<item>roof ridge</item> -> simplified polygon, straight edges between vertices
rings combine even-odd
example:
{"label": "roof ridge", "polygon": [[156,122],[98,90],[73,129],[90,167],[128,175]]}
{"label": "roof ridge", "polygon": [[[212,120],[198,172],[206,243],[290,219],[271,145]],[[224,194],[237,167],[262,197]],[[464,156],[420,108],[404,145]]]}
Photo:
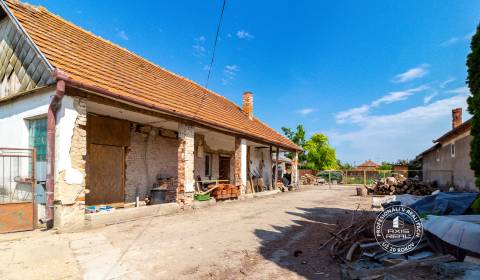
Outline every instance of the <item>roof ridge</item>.
{"label": "roof ridge", "polygon": [[4,0],[10,2],[28,9],[34,10],[36,12],[42,12],[52,16],[74,28],[83,32],[117,48],[121,49],[126,52],[140,59],[145,62],[166,72],[178,78],[186,81],[199,88],[199,90],[207,92],[222,98],[236,106],[237,108],[241,109],[241,107],[237,104],[228,99],[224,96],[200,85],[200,84],[163,67],[147,59],[124,47],[120,45],[102,37],[84,28],[77,25],[54,13],[43,6],[40,5],[36,6],[29,3],[25,3],[18,0]]}

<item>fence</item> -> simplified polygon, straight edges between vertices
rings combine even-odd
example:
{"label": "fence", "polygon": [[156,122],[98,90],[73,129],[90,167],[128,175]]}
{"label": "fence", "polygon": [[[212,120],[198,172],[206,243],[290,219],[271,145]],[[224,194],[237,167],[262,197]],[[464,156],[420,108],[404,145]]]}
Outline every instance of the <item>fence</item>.
{"label": "fence", "polygon": [[443,170],[429,171],[424,174],[421,170],[403,170],[399,171],[389,170],[330,170],[328,171],[322,171],[317,173],[316,175],[324,179],[328,184],[344,184],[348,185],[353,184],[370,184],[383,178],[402,175],[407,178],[411,178],[416,177],[421,180],[432,182],[436,181],[440,185],[447,185],[452,183],[453,172],[449,170]]}
{"label": "fence", "polygon": [[22,149],[0,148],[0,233],[24,230],[29,230],[34,228],[35,214],[34,200],[35,194],[35,164],[36,154],[34,149]]}

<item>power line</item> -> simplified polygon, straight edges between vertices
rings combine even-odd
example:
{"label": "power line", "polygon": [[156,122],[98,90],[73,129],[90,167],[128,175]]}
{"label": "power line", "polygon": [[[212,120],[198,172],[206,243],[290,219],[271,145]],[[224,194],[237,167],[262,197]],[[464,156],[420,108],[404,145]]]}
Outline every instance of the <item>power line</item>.
{"label": "power line", "polygon": [[212,56],[210,64],[208,71],[208,74],[206,82],[205,87],[208,88],[209,81],[214,62],[216,50],[216,48],[221,27],[221,26],[223,19],[224,12],[227,0],[224,0],[223,3],[220,16],[217,27],[216,32],[215,39],[213,47]]}

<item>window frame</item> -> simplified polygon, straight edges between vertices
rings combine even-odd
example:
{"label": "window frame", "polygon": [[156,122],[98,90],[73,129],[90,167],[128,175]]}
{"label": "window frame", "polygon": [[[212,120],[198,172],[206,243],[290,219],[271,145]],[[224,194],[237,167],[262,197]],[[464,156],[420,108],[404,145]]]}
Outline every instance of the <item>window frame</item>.
{"label": "window frame", "polygon": [[455,142],[454,142],[450,144],[450,153],[452,158],[454,158],[456,153],[456,151]]}
{"label": "window frame", "polygon": [[205,153],[204,156],[205,159],[204,160],[205,167],[204,170],[204,176],[208,177],[212,176],[212,154],[208,153]]}
{"label": "window frame", "polygon": [[[37,161],[46,161],[47,139],[47,123],[48,121],[47,116],[43,115],[39,115],[41,116],[38,116],[26,119],[28,132],[28,146],[31,148],[36,148],[37,153],[36,158]],[[43,122],[44,128],[44,136],[43,134],[44,139],[42,145],[41,146],[45,149],[40,149],[38,145],[38,143],[36,143],[35,138],[40,136],[35,134],[35,128],[32,127],[35,122]]]}

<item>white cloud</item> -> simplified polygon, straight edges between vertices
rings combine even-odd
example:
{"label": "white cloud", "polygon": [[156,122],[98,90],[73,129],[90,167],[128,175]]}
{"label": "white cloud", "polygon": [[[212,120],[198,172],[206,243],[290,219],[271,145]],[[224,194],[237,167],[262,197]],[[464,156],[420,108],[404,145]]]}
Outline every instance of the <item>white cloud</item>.
{"label": "white cloud", "polygon": [[254,38],[254,36],[250,33],[248,31],[242,30],[240,30],[236,32],[236,36],[240,39],[245,39],[249,40]]}
{"label": "white cloud", "polygon": [[332,132],[328,133],[332,145],[337,148],[337,153],[340,160],[352,162],[356,161],[358,162],[370,158],[379,161],[385,160],[390,161],[407,158],[411,159],[432,145],[432,140],[438,137],[449,129],[451,124],[451,112],[452,108],[461,107],[466,108],[466,95],[462,94],[440,100],[427,105],[419,106],[394,114],[380,115],[363,115],[357,130],[343,133],[339,132]]}
{"label": "white cloud", "polygon": [[395,76],[392,81],[395,83],[402,83],[418,79],[428,74],[429,70],[429,65],[427,64],[422,64],[418,66],[417,66]]}
{"label": "white cloud", "polygon": [[201,57],[205,55],[206,51],[206,49],[204,45],[206,40],[207,39],[203,36],[201,36],[197,38],[194,38],[194,45],[192,45],[193,50],[192,54],[197,57]]}
{"label": "white cloud", "polygon": [[441,43],[440,44],[441,47],[449,47],[458,43],[470,41],[472,37],[474,34],[474,32],[470,32],[460,37],[455,36],[448,39]]}
{"label": "white cloud", "polygon": [[118,30],[118,36],[122,39],[126,41],[130,39],[129,38],[124,30],[120,30],[119,32]]}
{"label": "white cloud", "polygon": [[377,107],[382,104],[388,104],[404,100],[408,99],[407,98],[415,93],[423,91],[429,88],[428,87],[428,86],[423,85],[418,87],[409,89],[403,91],[399,91],[391,92],[372,102],[371,105],[373,107]]}
{"label": "white cloud", "polygon": [[460,87],[453,89],[445,91],[446,93],[457,94],[462,94],[466,95],[470,94],[470,91],[468,87],[467,86],[464,86]]}
{"label": "white cloud", "polygon": [[306,116],[316,111],[315,109],[309,108],[306,108],[299,110],[296,112],[303,116]]}
{"label": "white cloud", "polygon": [[438,91],[434,91],[434,92],[430,94],[425,96],[423,100],[424,104],[426,104],[430,103],[430,102],[434,97],[438,95]]}
{"label": "white cloud", "polygon": [[455,44],[461,40],[457,37],[452,37],[447,40],[441,43],[440,46],[445,47],[447,47]]}
{"label": "white cloud", "polygon": [[440,88],[442,88],[442,89],[446,87],[446,85],[447,85],[452,82],[456,80],[454,77],[450,77],[448,78],[440,84]]}
{"label": "white cloud", "polygon": [[376,108],[383,104],[389,104],[400,101],[408,99],[413,94],[427,90],[429,87],[425,85],[421,85],[421,86],[413,88],[408,89],[403,91],[399,91],[391,92],[383,96],[378,99],[373,101],[368,105],[364,105],[341,112],[336,115],[336,119],[337,123],[344,123],[348,122],[357,123],[363,121],[368,114],[371,108]]}
{"label": "white cloud", "polygon": [[364,117],[368,112],[371,106],[367,105],[362,105],[362,106],[354,108],[352,108],[348,110],[340,112],[335,116],[337,123],[344,123],[348,121],[355,123],[362,121]]}
{"label": "white cloud", "polygon": [[230,83],[233,79],[234,80],[236,75],[239,71],[240,70],[238,66],[234,64],[232,65],[226,65],[223,71],[223,73],[222,84],[226,85]]}

